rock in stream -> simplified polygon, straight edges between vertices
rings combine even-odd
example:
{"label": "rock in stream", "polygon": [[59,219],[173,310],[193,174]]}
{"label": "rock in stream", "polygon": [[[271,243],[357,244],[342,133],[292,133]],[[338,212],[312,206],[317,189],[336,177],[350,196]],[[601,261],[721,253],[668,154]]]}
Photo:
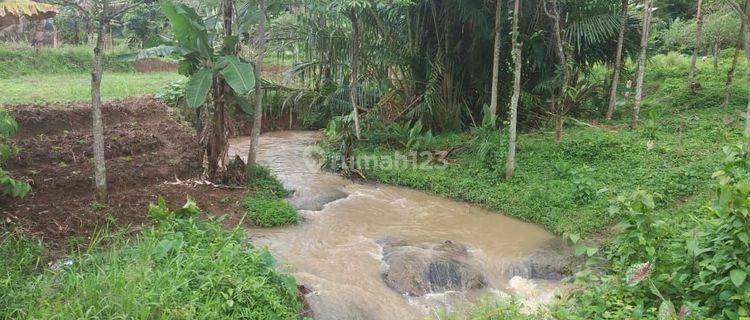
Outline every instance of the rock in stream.
{"label": "rock in stream", "polygon": [[470,263],[470,259],[467,249],[464,245],[447,240],[441,243],[420,243],[416,244],[390,238],[386,238],[378,242],[383,246],[383,261],[387,267],[382,276],[387,285],[401,294],[412,296],[422,296],[429,293],[440,293],[450,291],[466,291],[476,289],[481,289],[487,286],[487,281],[484,276],[475,266]]}

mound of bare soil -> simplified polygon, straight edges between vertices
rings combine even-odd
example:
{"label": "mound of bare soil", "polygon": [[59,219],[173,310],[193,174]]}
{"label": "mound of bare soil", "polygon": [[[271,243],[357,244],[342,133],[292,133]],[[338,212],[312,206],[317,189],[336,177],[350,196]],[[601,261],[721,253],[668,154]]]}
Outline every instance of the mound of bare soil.
{"label": "mound of bare soil", "polygon": [[200,147],[194,132],[174,117],[169,108],[151,97],[142,97],[107,103],[103,109],[109,200],[106,206],[95,203],[93,195],[92,127],[91,108],[86,104],[58,105],[48,106],[26,105],[10,107],[9,110],[19,123],[20,131],[9,143],[22,151],[7,161],[6,167],[16,178],[25,179],[32,185],[33,191],[26,198],[18,200],[0,199],[0,225],[10,225],[36,237],[42,238],[52,245],[63,245],[68,237],[89,237],[96,229],[141,225],[148,220],[147,205],[162,195],[172,207],[182,205],[188,196],[194,198],[203,209],[210,213],[234,216],[242,211],[239,204],[244,190],[223,189],[210,186],[175,182],[199,177],[201,170]]}

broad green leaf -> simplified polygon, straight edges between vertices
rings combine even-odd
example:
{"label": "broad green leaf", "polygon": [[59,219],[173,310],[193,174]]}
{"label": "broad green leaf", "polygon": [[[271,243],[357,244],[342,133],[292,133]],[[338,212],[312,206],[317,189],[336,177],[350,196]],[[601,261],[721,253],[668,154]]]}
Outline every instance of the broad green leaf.
{"label": "broad green leaf", "polygon": [[746,279],[747,275],[748,274],[744,271],[739,269],[734,269],[730,271],[730,278],[733,284],[737,287],[739,287],[743,285]]}
{"label": "broad green leaf", "polygon": [[174,53],[185,55],[193,52],[188,49],[180,46],[166,45],[160,45],[155,47],[143,49],[131,54],[121,55],[117,57],[120,60],[133,62],[142,59],[156,57],[161,57],[168,56]]}
{"label": "broad green leaf", "polygon": [[213,71],[210,69],[201,69],[194,74],[189,81],[186,88],[186,99],[189,107],[194,108],[202,106],[205,102],[209,91],[213,83]]}
{"label": "broad green leaf", "polygon": [[253,66],[249,63],[240,61],[236,56],[222,56],[217,63],[217,67],[221,68],[221,72],[227,82],[237,94],[245,94],[254,88],[256,80]]}
{"label": "broad green leaf", "polygon": [[213,51],[208,40],[208,33],[203,21],[193,8],[182,4],[175,4],[168,0],[161,1],[161,9],[171,24],[175,40],[183,47],[191,51],[198,52],[204,58],[209,59],[213,59]]}
{"label": "broad green leaf", "polygon": [[249,115],[252,115],[254,112],[254,108],[250,101],[246,98],[242,96],[235,96],[235,101],[237,104],[242,110],[244,112]]}

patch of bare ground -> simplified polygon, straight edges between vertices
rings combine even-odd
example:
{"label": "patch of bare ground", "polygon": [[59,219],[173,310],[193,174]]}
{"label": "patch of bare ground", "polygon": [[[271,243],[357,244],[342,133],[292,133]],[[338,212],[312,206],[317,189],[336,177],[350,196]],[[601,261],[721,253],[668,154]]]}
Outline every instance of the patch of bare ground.
{"label": "patch of bare ground", "polygon": [[201,174],[200,149],[195,132],[175,118],[168,107],[151,97],[140,97],[106,103],[103,109],[105,128],[108,184],[110,193],[107,205],[96,204],[93,195],[93,180],[91,108],[86,104],[54,105],[50,106],[22,105],[7,108],[20,124],[20,133],[8,142],[21,152],[7,161],[6,167],[15,177],[26,180],[32,185],[33,191],[26,198],[16,200],[0,199],[0,226],[17,230],[42,240],[52,248],[63,246],[71,238],[88,238],[97,230],[105,228],[116,229],[130,227],[137,228],[148,222],[148,204],[156,201],[160,195],[173,207],[180,206],[190,197],[196,200],[203,210],[214,215],[228,214],[227,224],[236,223],[243,211],[240,202],[246,191],[191,183],[173,183],[196,178]]}

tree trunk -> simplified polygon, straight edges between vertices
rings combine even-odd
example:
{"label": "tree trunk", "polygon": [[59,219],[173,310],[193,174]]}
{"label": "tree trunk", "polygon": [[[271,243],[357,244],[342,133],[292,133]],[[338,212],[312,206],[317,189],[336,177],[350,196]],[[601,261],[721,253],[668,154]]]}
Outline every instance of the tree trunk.
{"label": "tree trunk", "polygon": [[354,117],[355,134],[358,140],[361,139],[361,132],[359,118],[359,112],[357,102],[358,73],[360,38],[360,29],[356,12],[352,8],[348,15],[352,25],[352,36],[351,59],[351,72],[350,99],[352,106]]}
{"label": "tree trunk", "polygon": [[640,110],[642,102],[643,90],[643,86],[648,45],[651,19],[652,0],[646,0],[646,4],[644,10],[642,33],[639,58],[638,59],[635,100],[630,128],[635,129],[638,127]]}
{"label": "tree trunk", "polygon": [[512,57],[514,65],[514,81],[513,94],[511,98],[510,112],[509,145],[506,167],[506,180],[511,180],[514,175],[516,158],[517,121],[518,105],[520,97],[521,83],[522,61],[521,56],[523,43],[518,41],[519,31],[518,22],[519,18],[520,0],[514,0],[513,23],[512,48]]}
{"label": "tree trunk", "polygon": [[719,58],[720,50],[719,43],[717,42],[715,43],[714,43],[712,52],[713,58],[713,63],[714,71],[717,75],[719,72]]}
{"label": "tree trunk", "polygon": [[44,32],[46,20],[39,20],[34,22],[33,26],[32,37],[32,43],[34,50],[37,55],[41,53],[43,45]]}
{"label": "tree trunk", "polygon": [[497,119],[498,113],[498,99],[499,95],[498,90],[499,82],[500,56],[501,42],[502,14],[502,0],[496,0],[495,31],[493,59],[493,69],[492,80],[491,95],[490,114],[492,117],[493,121]]}
{"label": "tree trunk", "polygon": [[[214,108],[209,130],[205,132],[207,141],[206,151],[207,169],[207,174],[208,178],[219,181],[224,182],[228,180],[227,174],[228,156],[228,138],[227,123],[228,119],[227,106],[230,102],[232,92],[230,87],[221,76],[217,76],[214,80],[213,99],[214,97]],[[233,0],[222,0],[222,4],[221,2],[225,38],[232,35],[232,29],[234,10]]]}
{"label": "tree trunk", "polygon": [[263,63],[265,56],[265,44],[266,40],[265,29],[266,16],[265,13],[266,9],[265,0],[259,0],[258,5],[260,10],[260,14],[257,33],[258,41],[258,54],[255,67],[256,76],[255,91],[255,108],[253,116],[253,125],[251,135],[251,141],[248,156],[248,165],[255,165],[257,161],[257,152],[259,144],[259,138],[261,131],[263,113],[263,109],[262,100],[263,102],[262,77]]}
{"label": "tree trunk", "polygon": [[[558,112],[555,116],[555,132],[554,136],[556,145],[561,143],[563,138],[564,118],[561,114],[561,112]],[[560,106],[557,107],[560,108]]]}
{"label": "tree trunk", "polygon": [[617,100],[617,90],[619,83],[620,74],[622,67],[622,55],[624,43],[624,37],[627,24],[628,10],[628,0],[622,0],[622,8],[619,34],[617,48],[616,57],[611,84],[609,102],[605,118],[607,120],[611,120],[614,112]]}
{"label": "tree trunk", "polygon": [[58,30],[56,26],[53,21],[52,28],[52,37],[53,35],[52,44],[53,48],[58,48],[59,44],[58,39]]}
{"label": "tree trunk", "polygon": [[560,65],[563,69],[563,83],[561,89],[560,87],[559,101],[553,102],[551,111],[554,116],[555,124],[555,141],[558,145],[562,139],[562,135],[564,119],[563,118],[566,106],[566,91],[571,82],[571,71],[568,62],[569,60],[564,47],[562,36],[561,18],[559,8],[559,4],[557,0],[551,0],[552,9],[550,10],[545,2],[544,8],[545,12],[553,21],[553,37],[555,46],[559,60]]}
{"label": "tree trunk", "polygon": [[697,83],[695,79],[697,58],[700,48],[702,44],[702,31],[703,23],[702,8],[702,4],[703,0],[698,0],[697,4],[696,23],[696,42],[694,50],[692,55],[688,78],[688,85],[691,90],[696,90]]}
{"label": "tree trunk", "polygon": [[103,57],[104,35],[107,21],[103,19],[99,23],[97,31],[96,45],[94,51],[94,58],[91,85],[91,98],[93,125],[93,153],[95,170],[94,170],[96,197],[96,201],[100,203],[106,203],[108,194],[107,191],[106,165],[104,150],[104,132],[101,107],[102,109],[101,93],[100,93],[103,71],[102,61]]}
{"label": "tree trunk", "polygon": [[[745,32],[744,35],[745,39],[744,40],[745,53],[748,67],[746,69],[746,77],[749,82],[750,80],[750,32]],[[748,98],[746,114],[745,137],[750,137],[750,91],[748,94]],[[746,6],[745,11],[745,15],[743,19],[746,26],[746,29],[750,29],[750,6]]]}
{"label": "tree trunk", "polygon": [[74,27],[73,44],[77,45],[81,43],[81,38],[80,21],[79,23],[80,18],[76,19],[74,19]]}
{"label": "tree trunk", "polygon": [[[744,35],[746,31],[746,24],[744,18],[741,24],[741,28],[738,37],[732,62],[730,69],[728,71],[725,86],[724,101],[723,99],[722,106],[724,109],[728,108],[730,98],[731,98],[733,80],[735,72],[744,41]],[[747,8],[749,1],[745,1],[743,8]]]}

